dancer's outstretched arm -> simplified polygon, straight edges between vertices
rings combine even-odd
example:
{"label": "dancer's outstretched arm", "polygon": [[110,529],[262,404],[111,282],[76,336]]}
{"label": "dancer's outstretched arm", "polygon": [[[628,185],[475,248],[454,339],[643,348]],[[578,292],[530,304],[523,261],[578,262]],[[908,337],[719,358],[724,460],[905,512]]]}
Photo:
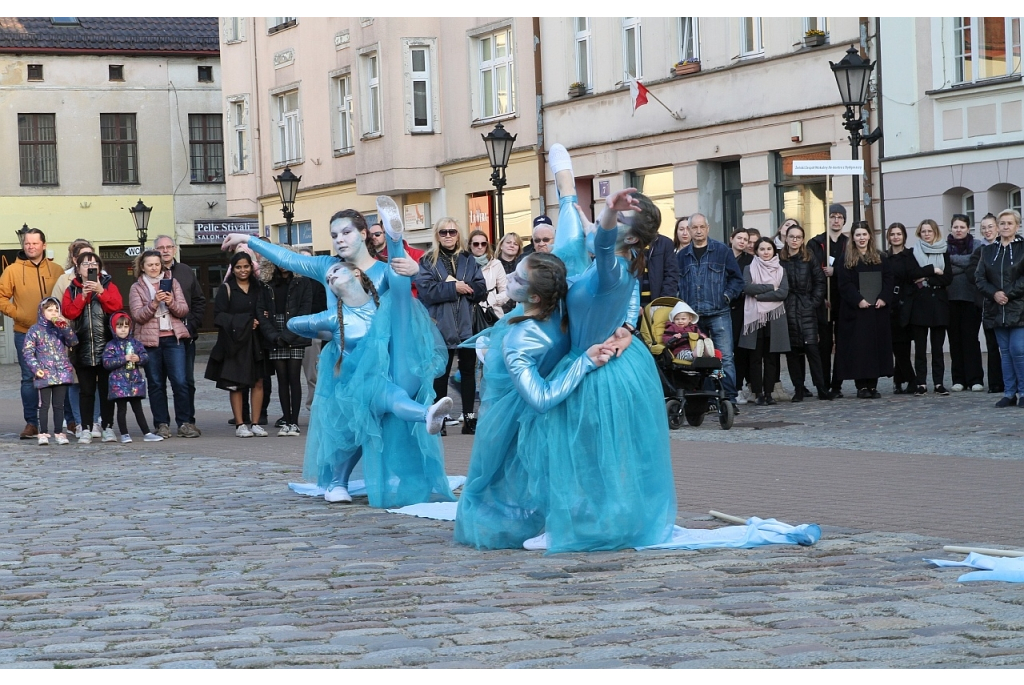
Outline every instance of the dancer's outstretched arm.
{"label": "dancer's outstretched arm", "polygon": [[565,400],[579,384],[587,373],[607,363],[611,355],[599,345],[592,346],[571,365],[553,378],[545,379],[538,370],[536,358],[541,356],[549,342],[545,336],[537,335],[531,325],[520,325],[503,340],[503,356],[511,379],[520,395],[537,412],[544,413]]}
{"label": "dancer's outstretched arm", "polygon": [[291,332],[304,337],[329,341],[334,338],[334,332],[338,329],[337,306],[318,313],[294,317],[288,320],[287,327]]}
{"label": "dancer's outstretched arm", "polygon": [[279,267],[301,275],[316,279],[322,283],[326,284],[324,279],[329,268],[338,262],[337,258],[326,256],[312,256],[295,253],[288,249],[245,234],[229,234],[225,239],[221,248],[226,250],[233,248],[240,244],[245,244],[256,253],[266,258]]}

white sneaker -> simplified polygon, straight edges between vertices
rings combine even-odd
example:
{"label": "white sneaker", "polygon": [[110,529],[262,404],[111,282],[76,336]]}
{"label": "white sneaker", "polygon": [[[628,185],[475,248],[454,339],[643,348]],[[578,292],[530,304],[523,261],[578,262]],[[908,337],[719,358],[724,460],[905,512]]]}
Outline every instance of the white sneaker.
{"label": "white sneaker", "polygon": [[461,412],[456,419],[456,417],[447,416],[445,420],[445,425],[448,426],[458,425],[462,423],[463,419],[463,415]]}
{"label": "white sneaker", "polygon": [[237,425],[235,433],[236,437],[243,438],[248,438],[253,437],[253,432],[244,423]]}
{"label": "white sneaker", "polygon": [[130,434],[122,434],[120,438],[120,442],[124,444],[125,443],[131,443],[132,441]]}
{"label": "white sneaker", "polygon": [[108,427],[102,430],[102,442],[116,442],[117,440],[114,431],[112,427]]}
{"label": "white sneaker", "polygon": [[340,486],[330,486],[324,496],[326,501],[330,503],[352,503],[352,498],[347,489],[347,488]]}
{"label": "white sneaker", "polygon": [[54,436],[57,445],[65,445],[69,444],[69,441],[65,434],[66,433],[59,433]]}
{"label": "white sneaker", "polygon": [[956,384],[952,385],[951,390],[955,392],[960,392],[965,390],[964,385],[957,383],[959,384]]}
{"label": "white sneaker", "polygon": [[984,392],[985,388],[982,384],[975,384],[971,386],[970,390],[973,392]]}
{"label": "white sneaker", "polygon": [[433,435],[438,434],[445,424],[445,419],[453,406],[453,400],[449,397],[443,397],[428,408],[426,415],[426,427],[428,434]]}
{"label": "white sneaker", "polygon": [[91,431],[91,437],[98,438],[102,437],[102,433],[100,428],[97,424],[93,424]]}
{"label": "white sneaker", "polygon": [[382,195],[376,198],[376,206],[378,210],[378,216],[385,231],[392,240],[401,241],[404,229],[401,213],[396,203],[391,197]]}
{"label": "white sneaker", "polygon": [[267,437],[268,435],[267,431],[261,426],[257,424],[252,424],[250,428],[251,435],[257,437]]}
{"label": "white sneaker", "polygon": [[92,433],[88,430],[82,430],[78,442],[80,444],[90,444],[92,440]]}
{"label": "white sneaker", "polygon": [[290,429],[288,435],[291,436],[300,436],[301,434],[300,428],[298,424],[291,424]]}
{"label": "white sneaker", "polygon": [[288,424],[283,424],[279,429],[277,433],[277,437],[285,437],[291,435],[291,426]]}
{"label": "white sneaker", "polygon": [[737,395],[736,399],[734,400],[735,404],[740,405],[744,405],[748,403],[748,400],[743,391],[740,391]]}
{"label": "white sneaker", "polygon": [[144,442],[154,442],[163,441],[164,439],[163,437],[154,433],[150,432],[145,434],[143,438]]}
{"label": "white sneaker", "polygon": [[526,540],[523,544],[523,548],[532,551],[548,550],[548,538],[546,533],[542,533],[541,535]]}
{"label": "white sneaker", "polygon": [[39,446],[45,446],[49,445],[49,434],[45,433],[39,433],[37,437],[37,441]]}

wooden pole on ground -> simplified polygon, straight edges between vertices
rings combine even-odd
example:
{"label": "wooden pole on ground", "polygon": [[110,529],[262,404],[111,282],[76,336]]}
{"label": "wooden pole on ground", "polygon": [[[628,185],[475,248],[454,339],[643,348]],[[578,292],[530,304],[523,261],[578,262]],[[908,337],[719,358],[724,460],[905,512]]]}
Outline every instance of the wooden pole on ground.
{"label": "wooden pole on ground", "polygon": [[710,510],[709,513],[712,517],[728,522],[740,525],[747,525],[747,519],[729,515],[714,510]]}
{"label": "wooden pole on ground", "polygon": [[991,556],[1008,557],[1015,558],[1024,557],[1024,551],[1018,550],[1006,550],[986,548],[959,546],[951,546],[943,546],[944,551],[967,554],[972,553],[976,553]]}

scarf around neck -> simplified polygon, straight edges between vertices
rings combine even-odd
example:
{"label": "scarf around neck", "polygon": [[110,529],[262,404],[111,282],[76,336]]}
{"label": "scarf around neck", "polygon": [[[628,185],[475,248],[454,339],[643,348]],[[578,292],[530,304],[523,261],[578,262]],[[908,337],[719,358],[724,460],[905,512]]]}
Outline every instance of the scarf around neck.
{"label": "scarf around neck", "polygon": [[949,247],[949,253],[952,255],[969,255],[973,252],[974,244],[974,237],[969,233],[962,239],[958,239],[952,236],[948,237],[946,241]]}
{"label": "scarf around neck", "polygon": [[937,269],[942,269],[944,264],[944,256],[947,251],[947,244],[946,240],[941,240],[930,244],[923,241],[918,242],[913,251],[913,253],[919,265],[923,267],[930,265]]}
{"label": "scarf around neck", "polygon": [[[747,335],[753,332],[785,314],[783,302],[762,302],[751,296],[747,296],[744,300],[744,313],[742,335]],[[752,284],[767,284],[772,285],[774,289],[778,288],[785,274],[777,254],[766,262],[759,257],[755,257],[749,266]]]}

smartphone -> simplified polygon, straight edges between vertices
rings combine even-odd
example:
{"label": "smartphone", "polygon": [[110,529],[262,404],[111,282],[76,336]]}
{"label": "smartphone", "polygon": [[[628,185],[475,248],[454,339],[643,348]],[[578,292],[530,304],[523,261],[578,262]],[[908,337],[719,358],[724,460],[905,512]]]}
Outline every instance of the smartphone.
{"label": "smartphone", "polygon": [[98,281],[98,268],[92,267],[87,269],[87,275],[86,280],[95,282]]}
{"label": "smartphone", "polygon": [[173,292],[173,279],[160,279],[160,291],[169,293]]}

